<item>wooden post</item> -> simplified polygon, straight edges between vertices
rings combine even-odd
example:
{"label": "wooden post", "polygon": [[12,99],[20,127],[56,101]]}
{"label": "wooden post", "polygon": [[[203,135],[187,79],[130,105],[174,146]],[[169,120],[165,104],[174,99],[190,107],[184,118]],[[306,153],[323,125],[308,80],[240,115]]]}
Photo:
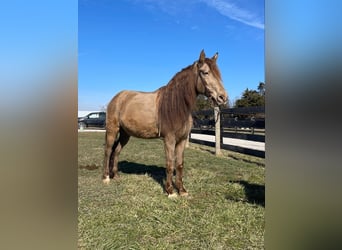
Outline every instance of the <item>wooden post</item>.
{"label": "wooden post", "polygon": [[215,105],[214,110],[215,128],[215,153],[217,156],[222,155],[221,148],[220,149],[220,144],[221,140],[220,139],[221,135],[220,130],[220,114],[219,107],[216,107]]}

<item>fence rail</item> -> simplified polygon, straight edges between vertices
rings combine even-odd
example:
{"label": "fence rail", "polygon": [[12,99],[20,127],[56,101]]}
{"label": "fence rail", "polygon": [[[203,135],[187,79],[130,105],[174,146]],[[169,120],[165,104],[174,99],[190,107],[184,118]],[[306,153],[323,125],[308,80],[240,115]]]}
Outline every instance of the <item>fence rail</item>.
{"label": "fence rail", "polygon": [[247,108],[233,108],[220,110],[220,122],[220,136],[219,140],[215,140],[215,127],[214,110],[208,110],[193,112],[194,125],[191,131],[189,141],[195,143],[216,147],[218,142],[220,148],[264,158],[265,156],[265,107],[249,107]]}

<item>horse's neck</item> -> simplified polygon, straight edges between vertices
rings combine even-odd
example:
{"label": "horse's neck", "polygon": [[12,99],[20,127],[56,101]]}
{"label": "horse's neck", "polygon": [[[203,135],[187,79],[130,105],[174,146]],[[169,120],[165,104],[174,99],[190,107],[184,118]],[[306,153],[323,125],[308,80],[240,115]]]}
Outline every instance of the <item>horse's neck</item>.
{"label": "horse's neck", "polygon": [[[197,97],[197,79],[196,75],[193,71],[191,65],[190,65],[177,74],[170,82],[167,86],[172,84],[176,84],[179,90],[182,90],[178,93],[177,97],[181,98],[186,99],[190,96],[193,97],[195,94]],[[171,85],[169,89],[172,89]],[[196,99],[195,97],[194,101],[194,103]]]}
{"label": "horse's neck", "polygon": [[[192,110],[195,105],[197,95],[196,90],[196,79],[195,75],[190,67],[187,68],[176,74],[171,80],[168,85],[165,86],[160,89],[160,98],[159,119],[162,127],[166,127],[172,130],[178,129],[188,122],[191,115]],[[190,70],[191,72],[187,71]]]}

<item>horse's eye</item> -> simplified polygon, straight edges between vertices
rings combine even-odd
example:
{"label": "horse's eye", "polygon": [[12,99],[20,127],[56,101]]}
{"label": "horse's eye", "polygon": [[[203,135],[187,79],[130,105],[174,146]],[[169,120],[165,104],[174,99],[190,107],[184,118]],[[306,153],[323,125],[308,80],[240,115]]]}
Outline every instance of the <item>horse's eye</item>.
{"label": "horse's eye", "polygon": [[202,71],[201,73],[204,75],[208,75],[209,73],[210,72],[206,72]]}

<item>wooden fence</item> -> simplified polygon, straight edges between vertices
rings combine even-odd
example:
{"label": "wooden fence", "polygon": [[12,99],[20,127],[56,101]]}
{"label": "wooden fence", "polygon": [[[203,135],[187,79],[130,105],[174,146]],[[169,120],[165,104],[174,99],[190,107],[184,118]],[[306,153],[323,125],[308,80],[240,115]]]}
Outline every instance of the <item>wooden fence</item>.
{"label": "wooden fence", "polygon": [[220,138],[218,143],[215,143],[215,125],[214,110],[209,110],[194,112],[193,115],[194,125],[191,131],[189,142],[202,144],[218,148],[217,147],[246,154],[264,158],[265,156],[265,107],[248,107],[246,108],[239,108],[221,109],[219,113],[220,117],[220,124]]}

